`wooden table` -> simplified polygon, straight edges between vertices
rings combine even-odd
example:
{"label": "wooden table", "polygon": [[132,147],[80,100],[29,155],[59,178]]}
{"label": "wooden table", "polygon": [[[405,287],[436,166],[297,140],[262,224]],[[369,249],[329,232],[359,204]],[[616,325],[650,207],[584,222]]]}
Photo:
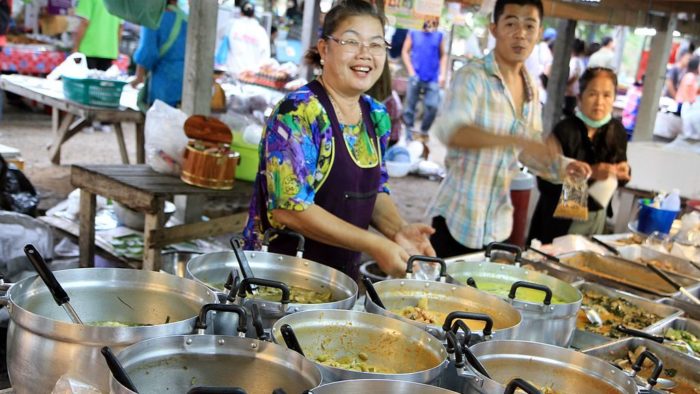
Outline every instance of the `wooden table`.
{"label": "wooden table", "polygon": [[159,271],[161,249],[168,244],[194,239],[241,231],[247,219],[248,213],[243,212],[206,221],[163,228],[164,214],[164,201],[175,195],[202,197],[211,197],[224,196],[229,198],[249,201],[253,191],[252,183],[237,180],[232,190],[222,191],[200,188],[186,184],[176,177],[158,173],[145,165],[73,165],[71,169],[71,184],[81,189],[80,200],[80,235],[79,242],[81,267],[90,267],[94,265],[95,243],[95,231],[96,195],[104,196],[145,214],[144,239],[144,253],[142,269]]}
{"label": "wooden table", "polygon": [[51,162],[55,164],[60,164],[60,152],[61,146],[85,127],[91,125],[93,121],[112,125],[116,135],[121,157],[123,163],[128,165],[129,161],[123,134],[122,124],[131,122],[136,124],[136,163],[144,163],[144,127],[145,117],[141,112],[124,107],[114,108],[96,107],[79,104],[65,99],[62,88],[62,82],[21,75],[1,75],[0,80],[0,89],[10,92],[51,107],[52,111],[52,127],[54,135],[54,140],[47,148],[49,149]]}

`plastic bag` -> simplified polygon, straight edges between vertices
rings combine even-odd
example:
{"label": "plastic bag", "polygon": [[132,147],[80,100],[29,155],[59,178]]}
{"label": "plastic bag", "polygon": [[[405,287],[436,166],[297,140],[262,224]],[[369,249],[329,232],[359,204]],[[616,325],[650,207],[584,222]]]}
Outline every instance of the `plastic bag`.
{"label": "plastic bag", "polygon": [[188,140],[183,130],[183,126],[188,116],[185,113],[157,99],[146,113],[145,132],[145,143],[146,163],[155,171],[161,173],[179,176],[184,160],[184,153]]}
{"label": "plastic bag", "polygon": [[567,176],[563,182],[561,195],[553,216],[559,218],[570,219],[580,221],[584,221],[588,219],[588,209],[587,205],[588,195],[587,179],[579,177]]}
{"label": "plastic bag", "polygon": [[14,212],[4,211],[0,211],[0,271],[13,281],[16,279],[16,275],[24,271],[34,271],[30,262],[26,257],[23,250],[24,245],[32,243],[36,248],[45,259],[50,260],[53,256],[53,233],[50,226],[43,222],[26,215]]}
{"label": "plastic bag", "polygon": [[101,394],[102,392],[96,387],[88,383],[82,381],[75,377],[70,376],[66,374],[60,377],[51,393],[52,394]]}
{"label": "plastic bag", "polygon": [[88,70],[87,61],[85,55],[79,52],[74,52],[68,56],[65,60],[51,71],[45,78],[49,80],[57,80],[64,75],[71,78],[80,79],[88,78],[89,68]]}
{"label": "plastic bag", "polygon": [[0,210],[4,210],[17,212],[32,216],[36,216],[36,212],[39,202],[39,198],[35,189],[27,177],[17,168],[13,165],[8,164],[0,155]]}

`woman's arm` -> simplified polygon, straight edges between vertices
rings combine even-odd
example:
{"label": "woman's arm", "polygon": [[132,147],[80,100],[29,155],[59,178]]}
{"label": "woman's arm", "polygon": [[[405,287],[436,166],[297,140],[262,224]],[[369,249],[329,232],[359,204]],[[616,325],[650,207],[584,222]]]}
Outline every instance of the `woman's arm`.
{"label": "woman's arm", "polygon": [[409,255],[422,255],[435,256],[435,251],[430,243],[429,236],[435,232],[433,228],[427,225],[420,223],[407,223],[401,216],[392,198],[387,193],[379,193],[372,214],[372,226],[374,227],[385,236],[402,246]]}
{"label": "woman's arm", "polygon": [[341,219],[315,204],[302,211],[296,211],[281,209],[272,210],[273,219],[277,222],[298,232],[307,237],[319,242],[347,249],[366,253],[376,260],[380,268],[386,273],[393,276],[400,276],[404,273],[409,255],[403,248],[396,243],[382,236],[361,228]]}

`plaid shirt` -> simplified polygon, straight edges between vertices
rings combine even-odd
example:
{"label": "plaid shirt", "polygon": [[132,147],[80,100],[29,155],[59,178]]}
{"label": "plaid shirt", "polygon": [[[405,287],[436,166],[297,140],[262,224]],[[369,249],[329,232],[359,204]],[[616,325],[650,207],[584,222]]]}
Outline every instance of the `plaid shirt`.
{"label": "plaid shirt", "polygon": [[[496,148],[467,150],[449,147],[445,161],[447,173],[428,212],[430,216],[443,216],[453,238],[468,248],[479,249],[492,242],[507,240],[511,233],[513,220],[513,208],[510,197],[510,183],[518,168],[519,149],[509,146]],[[463,124],[473,125],[495,134],[504,135],[519,135],[534,139],[542,139],[541,110],[535,86],[524,67],[521,73],[526,82],[526,97],[521,114],[517,114],[512,97],[504,83],[492,52],[481,59],[473,60],[456,72],[444,106],[441,110],[443,115],[436,121],[435,134],[446,145],[453,133]],[[556,163],[549,168],[543,168],[522,155],[521,159],[531,170],[548,179],[557,180],[562,163]]]}

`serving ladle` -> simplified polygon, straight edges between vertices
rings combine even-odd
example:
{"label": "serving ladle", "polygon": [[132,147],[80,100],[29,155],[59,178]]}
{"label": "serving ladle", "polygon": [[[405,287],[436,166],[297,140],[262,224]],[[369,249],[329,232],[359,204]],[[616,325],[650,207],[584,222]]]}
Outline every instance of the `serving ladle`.
{"label": "serving ladle", "polygon": [[77,313],[70,303],[70,298],[47,265],[45,261],[36,248],[32,244],[27,244],[24,248],[25,254],[51,293],[56,303],[64,309],[74,324],[85,325]]}

